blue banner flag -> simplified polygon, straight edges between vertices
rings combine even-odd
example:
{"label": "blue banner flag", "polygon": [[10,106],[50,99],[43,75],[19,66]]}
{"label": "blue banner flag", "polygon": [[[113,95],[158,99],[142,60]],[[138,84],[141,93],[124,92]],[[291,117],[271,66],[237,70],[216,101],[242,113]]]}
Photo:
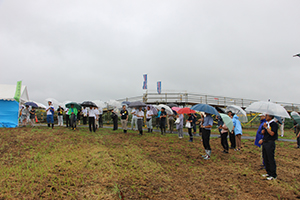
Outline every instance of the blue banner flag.
{"label": "blue banner flag", "polygon": [[158,94],[161,94],[161,81],[158,81],[157,84],[157,90]]}
{"label": "blue banner flag", "polygon": [[143,76],[144,80],[143,85],[143,89],[147,89],[147,74],[144,74]]}

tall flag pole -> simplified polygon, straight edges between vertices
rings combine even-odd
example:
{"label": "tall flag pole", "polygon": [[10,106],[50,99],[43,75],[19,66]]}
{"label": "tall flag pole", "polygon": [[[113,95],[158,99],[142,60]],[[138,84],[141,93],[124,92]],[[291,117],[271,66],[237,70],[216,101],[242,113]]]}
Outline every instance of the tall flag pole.
{"label": "tall flag pole", "polygon": [[146,89],[147,91],[147,74],[144,74],[143,76],[144,80],[142,89]]}
{"label": "tall flag pole", "polygon": [[161,81],[158,81],[157,84],[157,90],[158,94],[161,94]]}

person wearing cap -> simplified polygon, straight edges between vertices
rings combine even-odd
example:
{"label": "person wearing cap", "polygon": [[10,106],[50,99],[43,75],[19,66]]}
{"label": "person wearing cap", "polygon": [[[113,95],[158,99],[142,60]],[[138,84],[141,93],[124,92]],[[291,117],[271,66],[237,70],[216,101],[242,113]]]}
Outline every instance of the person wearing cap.
{"label": "person wearing cap", "polygon": [[53,116],[54,112],[54,108],[51,101],[48,101],[48,106],[46,106],[47,120],[48,126],[49,128],[51,123],[52,125],[52,130],[54,127],[54,120]]}
{"label": "person wearing cap", "polygon": [[210,159],[211,155],[210,138],[211,130],[213,123],[213,119],[211,115],[212,114],[206,113],[205,112],[205,116],[203,120],[203,124],[201,125],[202,131],[202,137],[203,145],[205,149],[206,155],[203,155],[204,159],[206,160]]}
{"label": "person wearing cap", "polygon": [[76,130],[76,123],[78,111],[77,108],[74,107],[74,104],[71,104],[71,108],[69,109],[68,113],[70,117],[70,126],[72,130]]}
{"label": "person wearing cap", "polygon": [[278,139],[278,125],[274,120],[274,116],[267,114],[266,115],[266,121],[268,121],[263,124],[263,127],[262,134],[264,134],[264,138],[259,141],[259,144],[263,144],[262,149],[263,147],[263,157],[267,174],[264,174],[263,177],[267,177],[267,180],[273,180],[277,178],[276,168],[275,155],[275,150],[276,146],[274,141]]}
{"label": "person wearing cap", "polygon": [[64,110],[59,104],[59,109],[58,107],[57,111],[58,117],[57,115],[58,122],[58,126],[63,126],[63,114]]}
{"label": "person wearing cap", "polygon": [[167,114],[164,107],[161,108],[160,120],[160,124],[161,134],[164,135],[166,134],[166,118]]}
{"label": "person wearing cap", "polygon": [[254,144],[260,148],[261,148],[261,154],[262,166],[261,164],[262,168],[264,165],[263,156],[263,152],[261,147],[262,145],[263,144],[259,144],[259,142],[262,138],[263,140],[264,135],[262,133],[263,125],[266,121],[265,116],[265,114],[261,114],[259,115],[260,117],[260,124],[256,134],[256,138],[255,139]]}
{"label": "person wearing cap", "polygon": [[139,107],[139,110],[136,111],[137,120],[137,124],[139,133],[139,135],[143,135],[143,128],[142,130],[143,126],[144,112],[142,109],[142,107]]}
{"label": "person wearing cap", "polygon": [[128,116],[128,112],[126,108],[126,105],[123,105],[122,108],[121,112],[120,110],[121,122],[122,128],[124,133],[127,133],[127,128]]}

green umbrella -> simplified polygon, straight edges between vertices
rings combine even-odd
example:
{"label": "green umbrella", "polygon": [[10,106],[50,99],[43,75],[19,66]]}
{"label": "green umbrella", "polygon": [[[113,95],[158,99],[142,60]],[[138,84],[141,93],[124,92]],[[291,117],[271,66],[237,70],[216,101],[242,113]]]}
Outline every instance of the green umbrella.
{"label": "green umbrella", "polygon": [[299,126],[300,124],[300,115],[296,112],[295,111],[291,112],[291,114],[292,118],[296,121]]}
{"label": "green umbrella", "polygon": [[221,113],[220,114],[220,115],[223,121],[228,128],[230,132],[231,132],[233,128],[233,124],[232,120],[228,115]]}
{"label": "green umbrella", "polygon": [[76,109],[79,110],[81,109],[81,107],[78,103],[74,102],[71,102],[64,105],[68,108],[71,108],[72,103]]}

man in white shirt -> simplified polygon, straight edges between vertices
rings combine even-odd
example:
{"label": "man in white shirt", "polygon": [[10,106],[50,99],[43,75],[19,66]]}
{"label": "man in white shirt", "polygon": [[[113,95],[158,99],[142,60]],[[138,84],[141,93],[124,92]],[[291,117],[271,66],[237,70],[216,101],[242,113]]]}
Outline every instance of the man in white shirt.
{"label": "man in white shirt", "polygon": [[102,128],[103,128],[103,118],[102,117],[103,113],[103,109],[100,107],[98,107],[99,113],[99,127]]}
{"label": "man in white shirt", "polygon": [[95,118],[95,122],[96,130],[99,126],[98,121],[99,115],[99,111],[97,107],[94,107]]}
{"label": "man in white shirt", "polygon": [[83,125],[86,125],[87,123],[87,116],[88,112],[86,107],[83,107],[82,113],[83,117]]}
{"label": "man in white shirt", "polygon": [[89,129],[91,133],[93,129],[94,133],[96,131],[95,122],[95,115],[93,107],[90,107],[88,114],[89,118]]}
{"label": "man in white shirt", "polygon": [[54,127],[54,117],[53,119],[54,112],[54,108],[51,101],[48,101],[48,106],[46,106],[47,119],[48,127],[50,127],[50,122],[52,125],[52,130]]}
{"label": "man in white shirt", "polygon": [[148,130],[148,132],[152,132],[153,130],[152,123],[152,119],[153,113],[149,106],[147,106],[146,119],[146,123]]}
{"label": "man in white shirt", "polygon": [[138,111],[136,111],[137,123],[139,134],[139,135],[143,135],[143,128],[142,130],[143,126],[142,128],[143,124],[144,112],[142,110],[142,106],[141,108],[140,106]]}
{"label": "man in white shirt", "polygon": [[[135,108],[134,108],[131,113],[132,115],[131,128],[132,130],[137,130],[137,118],[136,114],[138,110]],[[134,128],[135,125],[135,129]]]}

